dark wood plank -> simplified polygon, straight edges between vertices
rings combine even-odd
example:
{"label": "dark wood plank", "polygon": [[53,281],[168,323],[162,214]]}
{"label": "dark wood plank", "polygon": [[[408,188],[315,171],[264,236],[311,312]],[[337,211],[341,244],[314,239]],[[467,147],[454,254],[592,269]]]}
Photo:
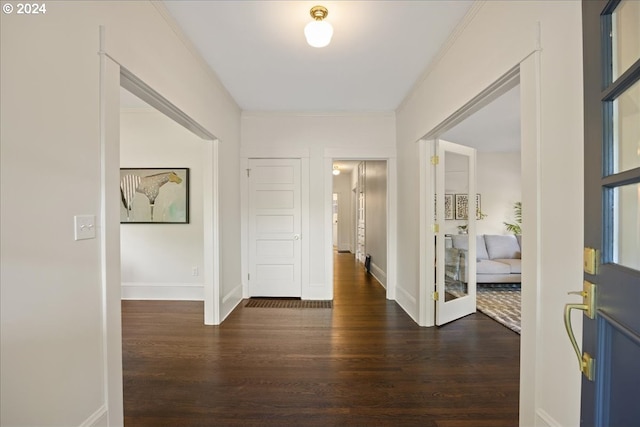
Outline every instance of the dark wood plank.
{"label": "dark wood plank", "polygon": [[385,290],[355,262],[352,254],[335,254],[335,296],[333,309],[286,309],[238,307],[220,327],[203,326],[203,304],[198,302],[152,301],[123,301],[123,352],[125,421],[127,426],[429,426],[449,427],[516,426],[518,422],[519,366],[519,335],[478,313],[439,328],[419,328],[396,303],[385,300]]}

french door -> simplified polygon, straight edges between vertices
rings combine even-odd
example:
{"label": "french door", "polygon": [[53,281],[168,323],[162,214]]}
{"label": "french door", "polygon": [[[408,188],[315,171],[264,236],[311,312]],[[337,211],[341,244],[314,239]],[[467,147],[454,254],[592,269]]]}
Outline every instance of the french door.
{"label": "french door", "polygon": [[573,341],[579,367],[584,374],[582,381],[581,426],[637,426],[640,419],[640,258],[640,3],[636,1],[583,1],[583,29],[585,154],[585,266],[582,304],[568,305],[565,315],[571,333],[569,314],[572,308],[584,309],[582,349]]}
{"label": "french door", "polygon": [[476,149],[441,140],[434,140],[432,144],[431,171],[433,197],[428,197],[434,204],[434,225],[431,229],[433,234],[429,239],[435,247],[435,270],[433,275],[436,291],[433,295],[436,305],[436,325],[442,325],[470,314],[476,311],[476,236],[475,232],[476,210]]}

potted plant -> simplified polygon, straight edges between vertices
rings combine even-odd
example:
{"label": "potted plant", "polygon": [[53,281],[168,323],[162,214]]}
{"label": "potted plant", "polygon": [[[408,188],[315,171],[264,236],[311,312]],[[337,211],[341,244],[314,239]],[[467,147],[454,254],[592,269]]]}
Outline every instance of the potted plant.
{"label": "potted plant", "polygon": [[520,235],[522,231],[521,229],[522,217],[522,207],[521,202],[515,202],[513,207],[514,211],[514,216],[515,218],[513,223],[505,222],[503,223],[505,226],[508,232],[518,235]]}

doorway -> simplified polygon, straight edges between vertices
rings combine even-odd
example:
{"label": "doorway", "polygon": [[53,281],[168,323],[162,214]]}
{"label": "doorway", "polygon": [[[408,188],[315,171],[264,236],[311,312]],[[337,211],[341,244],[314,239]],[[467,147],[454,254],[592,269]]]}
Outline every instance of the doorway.
{"label": "doorway", "polygon": [[349,254],[358,265],[374,277],[383,287],[387,288],[388,278],[388,215],[389,208],[388,201],[388,161],[382,160],[347,159],[349,160],[334,160],[332,166],[333,177],[332,186],[337,204],[337,225],[336,229],[337,239],[335,251],[340,254]]}
{"label": "doorway", "polygon": [[[123,88],[120,93],[121,108],[120,115],[121,216],[120,221],[122,299],[159,300],[204,300],[204,248],[203,185],[205,141]],[[161,172],[177,173],[178,179],[158,183],[157,193],[150,193],[155,187],[142,187],[157,177],[162,177]],[[153,207],[153,217],[147,217],[150,207]],[[153,205],[150,201],[147,194],[153,195]]]}

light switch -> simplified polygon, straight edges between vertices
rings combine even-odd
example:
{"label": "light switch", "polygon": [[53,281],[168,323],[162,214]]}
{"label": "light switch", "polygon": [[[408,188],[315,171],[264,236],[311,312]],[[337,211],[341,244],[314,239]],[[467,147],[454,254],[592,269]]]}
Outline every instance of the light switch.
{"label": "light switch", "polygon": [[75,240],[91,239],[95,238],[96,234],[95,230],[96,228],[95,219],[95,215],[78,215],[74,216],[75,236]]}

